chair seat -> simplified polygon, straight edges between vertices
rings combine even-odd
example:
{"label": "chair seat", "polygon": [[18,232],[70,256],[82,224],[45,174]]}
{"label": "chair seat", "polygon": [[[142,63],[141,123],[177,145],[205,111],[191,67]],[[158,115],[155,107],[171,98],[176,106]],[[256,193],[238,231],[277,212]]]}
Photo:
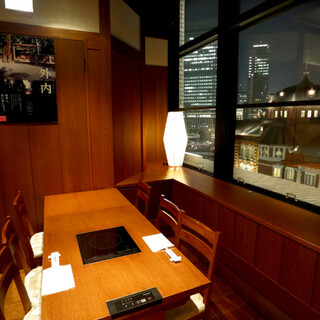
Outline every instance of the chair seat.
{"label": "chair seat", "polygon": [[37,232],[39,233],[35,233],[30,239],[30,243],[33,251],[34,257],[35,258],[41,258],[43,255],[43,232]]}
{"label": "chair seat", "polygon": [[31,302],[31,305],[34,306],[41,304],[41,296],[42,278],[43,270],[42,266],[40,266],[36,268],[31,270],[26,276],[24,282],[29,298]]}
{"label": "chair seat", "polygon": [[40,305],[33,306],[29,312],[24,316],[23,320],[41,320],[41,304],[38,304]]}
{"label": "chair seat", "polygon": [[201,294],[197,293],[198,294],[191,295],[189,300],[183,305],[173,309],[167,311],[166,314],[166,320],[186,320],[191,318],[205,311],[205,306],[203,302],[203,298]]}

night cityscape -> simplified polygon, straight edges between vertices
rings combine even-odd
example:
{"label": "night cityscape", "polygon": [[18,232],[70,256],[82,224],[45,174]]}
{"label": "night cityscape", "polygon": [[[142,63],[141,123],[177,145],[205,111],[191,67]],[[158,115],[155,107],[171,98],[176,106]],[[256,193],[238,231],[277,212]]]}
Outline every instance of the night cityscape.
{"label": "night cityscape", "polygon": [[[240,34],[239,45],[239,61],[238,106],[236,114],[236,124],[234,158],[234,178],[267,189],[304,201],[319,205],[320,184],[319,180],[320,173],[319,112],[320,106],[311,105],[287,106],[271,106],[275,102],[320,100],[320,58],[316,54],[319,50],[319,30],[306,21],[317,21],[315,9],[312,4],[294,10],[288,14],[245,30]],[[184,112],[188,138],[188,143],[185,158],[185,164],[213,173],[215,130],[215,114],[217,75],[217,60],[218,40],[199,50],[195,51],[180,60],[180,108],[194,108]],[[205,31],[208,25],[214,24],[214,20],[202,22],[192,21],[182,28],[184,37],[182,42],[187,42]],[[214,107],[198,111],[193,109],[202,107]]]}

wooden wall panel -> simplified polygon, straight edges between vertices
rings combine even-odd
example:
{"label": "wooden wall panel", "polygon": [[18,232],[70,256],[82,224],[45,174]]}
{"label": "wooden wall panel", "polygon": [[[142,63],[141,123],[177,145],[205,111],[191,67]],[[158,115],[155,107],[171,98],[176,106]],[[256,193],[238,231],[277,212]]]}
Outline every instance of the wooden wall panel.
{"label": "wooden wall panel", "polygon": [[202,221],[209,227],[214,230],[216,231],[220,231],[218,227],[219,207],[220,206],[216,203],[207,199],[204,199],[204,212]]}
{"label": "wooden wall panel", "polygon": [[188,188],[184,187],[183,185],[173,181],[172,184],[172,188],[171,199],[179,208],[185,210],[189,215],[191,197],[191,193]]}
{"label": "wooden wall panel", "polygon": [[[43,226],[43,195],[65,192],[86,190],[114,185],[113,150],[112,143],[113,137],[112,126],[110,42],[109,1],[99,0],[100,12],[101,34],[42,27],[12,23],[0,22],[1,30],[5,32],[55,38],[55,51],[57,86],[58,123],[52,124],[0,124],[0,161],[1,165],[0,176],[0,227],[6,216],[13,210],[12,203],[16,191],[21,189],[30,213],[32,222],[36,230],[41,230]],[[85,64],[85,51],[89,47],[87,63]],[[88,72],[84,70],[86,64]],[[101,56],[95,55],[98,51]]]}
{"label": "wooden wall panel", "polygon": [[141,121],[141,75],[139,62],[129,58],[118,52],[112,51],[112,94],[113,116],[114,138],[114,155],[115,177],[115,183],[122,181],[141,171],[142,161],[142,155],[141,148],[142,144]]}
{"label": "wooden wall panel", "polygon": [[235,235],[236,219],[236,214],[232,211],[224,207],[220,206],[219,205],[218,212],[219,217],[218,222],[218,228],[220,232],[221,230],[220,244],[222,244],[232,250],[234,250]]}
{"label": "wooden wall panel", "polygon": [[55,40],[55,51],[57,82],[58,120],[59,125],[60,143],[63,183],[63,188],[64,192],[72,192],[86,190],[90,190],[91,186],[91,173],[89,161],[90,156],[88,143],[89,143],[87,123],[86,94],[84,49],[84,45],[82,41],[62,40]]}
{"label": "wooden wall panel", "polygon": [[33,187],[34,187],[37,227],[36,229],[40,230],[42,229],[43,221],[44,195],[63,193],[63,181],[61,165],[61,159],[59,137],[59,131],[58,124],[49,124],[47,125],[34,125],[29,127],[30,154],[31,158]]}
{"label": "wooden wall panel", "polygon": [[237,254],[251,264],[254,264],[254,259],[256,239],[257,227],[257,223],[244,217],[240,215],[236,215],[236,223],[235,238],[236,240],[234,244],[234,249]]}
{"label": "wooden wall panel", "polygon": [[168,198],[171,199],[171,182],[170,180],[168,181],[164,181],[148,183],[152,186],[151,195],[151,202],[149,215],[149,219],[151,220],[155,220],[157,216],[158,206],[159,206],[160,196],[163,194],[167,195]]}
{"label": "wooden wall panel", "polygon": [[189,215],[198,220],[203,221],[205,206],[205,202],[204,200],[205,198],[197,193],[193,193],[192,191],[189,191],[190,198],[188,212]]}
{"label": "wooden wall panel", "polygon": [[5,203],[4,199],[3,186],[1,182],[1,174],[0,177],[0,227],[2,228],[3,224],[4,226],[5,220],[5,208],[4,203]]}
{"label": "wooden wall panel", "polygon": [[113,139],[112,109],[111,100],[111,89],[110,80],[101,69],[107,57],[103,57],[104,53],[100,50],[88,50],[87,57],[88,87],[89,121],[90,139],[91,143],[92,179],[92,185],[93,189],[105,188],[114,186]]}
{"label": "wooden wall panel", "polygon": [[144,66],[143,71],[143,86],[142,90],[143,94],[143,110],[142,117],[143,125],[143,152],[144,166],[147,161],[166,161],[166,157],[163,142],[163,137],[167,114],[168,107],[167,102],[167,67]]}
{"label": "wooden wall panel", "polygon": [[313,251],[293,241],[288,239],[284,239],[282,262],[280,273],[279,283],[307,304],[311,304],[311,298],[316,264],[317,254]]}
{"label": "wooden wall panel", "polygon": [[258,226],[257,233],[256,249],[255,258],[255,266],[265,274],[275,281],[279,282],[279,278],[281,261],[283,242],[283,237],[275,232],[269,229],[262,226]]}
{"label": "wooden wall panel", "polygon": [[5,213],[1,213],[4,217],[11,214],[13,210],[13,200],[18,190],[22,191],[31,216],[32,223],[35,228],[37,227],[37,218],[34,199],[33,181],[28,133],[28,125],[22,124],[2,124],[0,127],[0,161],[1,165],[0,176],[0,180],[3,191]]}
{"label": "wooden wall panel", "polygon": [[317,264],[316,268],[314,285],[313,290],[312,300],[312,304],[311,304],[313,308],[320,312],[320,257],[318,253],[317,260]]}

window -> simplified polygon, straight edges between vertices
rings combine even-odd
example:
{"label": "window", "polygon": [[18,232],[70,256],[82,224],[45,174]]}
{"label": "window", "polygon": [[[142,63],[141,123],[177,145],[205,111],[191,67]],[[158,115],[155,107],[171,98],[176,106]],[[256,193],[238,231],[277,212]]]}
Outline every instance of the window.
{"label": "window", "polygon": [[[232,0],[216,1],[196,1],[180,0],[180,12],[179,29],[174,37],[175,45],[169,44],[169,77],[174,85],[169,85],[169,110],[180,109],[184,112],[188,135],[188,145],[184,164],[209,172],[216,178],[227,181],[245,180],[245,187],[291,203],[293,199],[286,199],[286,192],[295,193],[297,201],[293,203],[319,213],[319,204],[312,200],[320,197],[319,117],[320,95],[320,31],[319,0],[305,0],[297,1],[239,0],[240,8]],[[316,193],[311,197],[305,197],[311,193]],[[192,13],[196,5],[198,10]],[[312,179],[309,172],[315,175]],[[218,25],[218,21],[224,25]]]}
{"label": "window", "polygon": [[8,9],[16,10],[20,11],[33,12],[33,0],[5,0],[5,8]]}
{"label": "window", "polygon": [[184,114],[188,138],[187,147],[184,162],[185,164],[210,173],[213,173],[214,150],[215,132],[215,121],[216,117],[214,108],[209,110],[203,111],[194,110],[196,111],[185,111]]}
{"label": "window", "polygon": [[180,68],[181,68],[179,81],[180,87],[179,102],[180,108],[186,108],[215,106],[216,104],[217,67],[217,52],[218,46],[217,42],[214,42],[198,50],[194,51],[180,59]]}
{"label": "window", "polygon": [[309,186],[313,186],[313,187],[315,186],[316,178],[316,174],[311,173],[307,172],[305,172],[304,183],[305,184]]}
{"label": "window", "polygon": [[282,177],[281,176],[281,168],[279,167],[274,167],[273,170],[273,177],[278,178]]}
{"label": "window", "polygon": [[180,29],[179,33],[180,35],[180,45],[187,43],[192,40],[205,33],[217,26],[218,20],[218,0],[181,0],[180,3]]}
{"label": "window", "polygon": [[253,8],[258,5],[264,2],[266,0],[241,0],[240,3],[240,9],[241,13]]}
{"label": "window", "polygon": [[285,179],[293,181],[295,176],[295,172],[294,168],[286,167],[285,170]]}
{"label": "window", "polygon": [[[251,174],[250,183],[257,187],[266,189],[274,193],[284,194],[285,187],[301,201],[305,201],[308,191],[320,195],[316,179],[304,171],[312,168],[319,167],[318,151],[320,146],[317,139],[320,123],[315,116],[319,107],[313,104],[315,100],[320,100],[320,77],[319,56],[315,53],[320,46],[319,41],[315,43],[320,36],[320,32],[315,28],[311,28],[303,22],[309,19],[313,21],[320,21],[313,13],[314,8],[320,8],[320,1],[312,1],[245,29],[239,33],[239,81],[238,86],[242,91],[238,93],[237,102],[242,108],[244,114],[242,121],[237,121],[235,144],[239,140],[256,141],[258,145],[259,157],[256,166],[256,177]],[[234,178],[248,176],[243,172],[243,167],[237,168],[238,163],[235,158]],[[288,182],[287,188],[282,184],[273,183],[266,177],[282,178]],[[286,168],[286,164],[302,168],[298,171],[296,182],[294,169]],[[240,100],[243,91],[247,92],[247,101]],[[303,184],[316,187],[311,190],[303,190]],[[240,136],[237,128],[247,126]],[[254,129],[252,123],[248,119],[255,119],[256,124]],[[256,129],[260,126],[264,129],[260,132]],[[281,168],[285,168],[283,178]],[[309,202],[313,201],[311,196]],[[260,103],[261,107],[257,108]]]}

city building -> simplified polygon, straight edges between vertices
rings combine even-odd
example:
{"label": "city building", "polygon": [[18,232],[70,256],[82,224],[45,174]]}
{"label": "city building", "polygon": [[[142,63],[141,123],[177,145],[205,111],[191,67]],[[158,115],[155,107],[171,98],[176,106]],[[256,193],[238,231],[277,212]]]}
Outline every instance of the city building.
{"label": "city building", "polygon": [[248,79],[248,92],[247,99],[248,103],[259,103],[268,102],[269,92],[268,93],[269,73],[269,60],[270,52],[269,45],[261,42],[259,44],[255,44],[250,51],[249,56]]}

